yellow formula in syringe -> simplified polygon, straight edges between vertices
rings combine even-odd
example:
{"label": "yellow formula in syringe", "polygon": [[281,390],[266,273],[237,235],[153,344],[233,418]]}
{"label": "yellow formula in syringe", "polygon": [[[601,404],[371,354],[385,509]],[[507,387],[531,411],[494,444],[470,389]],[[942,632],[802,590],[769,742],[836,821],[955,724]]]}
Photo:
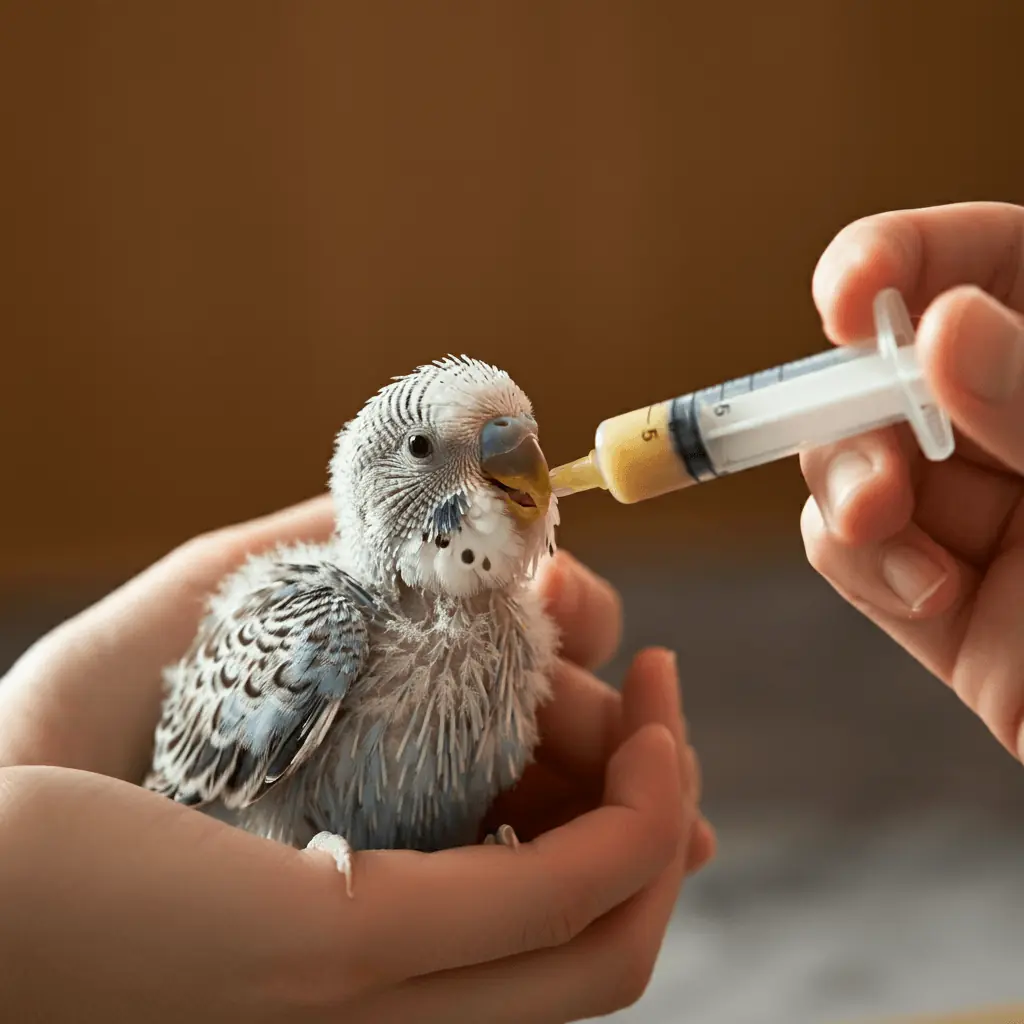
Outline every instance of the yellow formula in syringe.
{"label": "yellow formula in syringe", "polygon": [[610,418],[600,423],[590,455],[552,470],[552,489],[558,497],[594,488],[603,488],[621,503],[633,503],[790,456],[797,452],[907,420],[925,456],[934,462],[948,458],[955,448],[950,420],[932,399],[916,356],[913,326],[899,293],[890,289],[879,293],[874,304],[876,338],[863,344],[838,347],[819,354]]}

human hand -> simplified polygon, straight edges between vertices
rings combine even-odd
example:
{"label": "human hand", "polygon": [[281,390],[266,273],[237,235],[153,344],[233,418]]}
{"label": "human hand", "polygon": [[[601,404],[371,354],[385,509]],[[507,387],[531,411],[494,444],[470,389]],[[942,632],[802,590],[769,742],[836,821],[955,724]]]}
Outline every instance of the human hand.
{"label": "human hand", "polygon": [[430,855],[371,851],[356,855],[360,886],[354,901],[342,897],[332,860],[259,839],[115,779],[136,781],[146,769],[160,694],[159,670],[189,643],[209,589],[248,552],[285,540],[318,539],[330,530],[330,505],[322,500],[192,542],[35,645],[0,684],[0,764],[62,767],[12,767],[0,773],[0,876],[6,924],[0,924],[0,970],[9,1004],[48,1020],[81,1019],[82,1005],[94,1006],[97,1020],[146,1004],[150,1020],[217,1019],[243,1011],[257,1021],[333,1019],[342,1006],[347,1020],[569,1020],[604,1012],[637,999],[646,984],[683,876],[712,856],[714,836],[696,812],[699,783],[695,760],[686,743],[674,669],[663,653],[647,652],[636,661],[622,697],[584,670],[612,655],[621,629],[619,602],[610,588],[568,557],[555,560],[540,583],[567,638],[552,703],[544,709],[538,761],[500,810],[527,842],[516,851],[484,846]]}
{"label": "human hand", "polygon": [[868,217],[841,230],[820,259],[813,281],[814,298],[829,337],[840,345],[871,336],[873,295],[887,286],[900,289],[913,315],[920,315],[917,350],[936,400],[947,410],[958,432],[956,454],[945,463],[926,462],[906,428],[892,428],[804,454],[801,465],[812,495],[804,508],[801,525],[809,561],[847,599],[955,691],[1011,753],[1024,760],[1024,631],[1021,627],[1024,570],[1024,317],[1024,208],[996,203],[968,203]]}

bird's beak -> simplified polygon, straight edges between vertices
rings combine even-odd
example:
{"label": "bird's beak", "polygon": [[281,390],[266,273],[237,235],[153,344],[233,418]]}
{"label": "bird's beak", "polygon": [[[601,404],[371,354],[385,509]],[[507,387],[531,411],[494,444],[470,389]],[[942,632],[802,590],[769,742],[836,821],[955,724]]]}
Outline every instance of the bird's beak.
{"label": "bird's beak", "polygon": [[491,420],[480,431],[480,454],[482,471],[505,492],[505,499],[512,513],[522,522],[532,522],[546,515],[550,505],[551,489],[548,467],[537,437],[537,426],[531,417],[502,416]]}

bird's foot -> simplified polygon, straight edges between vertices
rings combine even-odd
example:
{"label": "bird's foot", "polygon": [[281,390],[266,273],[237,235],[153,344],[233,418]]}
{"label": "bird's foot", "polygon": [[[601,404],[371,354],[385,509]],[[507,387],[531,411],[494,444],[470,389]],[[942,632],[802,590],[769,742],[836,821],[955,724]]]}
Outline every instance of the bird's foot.
{"label": "bird's foot", "polygon": [[321,831],[310,840],[306,847],[306,851],[322,851],[331,855],[339,872],[345,876],[347,895],[351,898],[353,894],[353,881],[352,877],[353,861],[353,850],[347,841],[342,837],[326,831]]}
{"label": "bird's foot", "polygon": [[515,849],[520,845],[519,840],[513,828],[506,824],[499,827],[496,832],[488,835],[482,842],[486,845],[502,845],[510,848]]}

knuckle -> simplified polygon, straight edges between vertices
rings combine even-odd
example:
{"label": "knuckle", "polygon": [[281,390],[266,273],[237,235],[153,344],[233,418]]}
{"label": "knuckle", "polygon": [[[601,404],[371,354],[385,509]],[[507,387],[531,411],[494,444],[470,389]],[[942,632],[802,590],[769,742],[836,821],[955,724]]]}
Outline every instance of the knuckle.
{"label": "knuckle", "polygon": [[[570,882],[551,869],[544,871],[544,882],[541,888],[544,897],[538,904],[540,909],[534,914],[530,914],[525,922],[521,945],[524,950],[554,947],[566,944],[580,934],[594,918],[593,903],[589,889],[580,880]],[[520,854],[529,855],[534,852],[532,846],[528,844],[520,848]]]}
{"label": "knuckle", "polygon": [[649,840],[651,847],[660,857],[666,863],[677,855],[686,833],[686,815],[684,811],[692,801],[685,793],[684,801],[670,813],[658,814],[651,822]]}
{"label": "knuckle", "polygon": [[627,1009],[640,1001],[646,992],[652,978],[657,957],[649,952],[643,944],[639,944],[639,949],[632,948],[623,951],[624,955],[616,960],[614,969],[608,972],[609,986],[606,993],[608,1008],[613,1012]]}
{"label": "knuckle", "polygon": [[824,477],[828,465],[836,453],[837,447],[835,443],[806,449],[799,454],[799,462],[802,474],[807,485],[812,491],[820,485]]}
{"label": "knuckle", "polygon": [[205,578],[210,575],[220,576],[228,572],[241,560],[243,553],[240,549],[237,533],[235,527],[226,527],[201,533],[182,543],[171,552],[167,559],[183,570],[184,575],[188,577],[195,575]]}
{"label": "knuckle", "polygon": [[977,667],[969,665],[954,671],[950,680],[952,689],[962,702],[980,717],[995,738],[1017,759],[1024,762],[1024,691],[1009,682],[1001,671],[979,671]]}
{"label": "knuckle", "polygon": [[586,916],[575,902],[567,902],[564,898],[550,902],[537,922],[531,925],[523,943],[524,949],[547,948],[565,945],[578,935],[587,924]]}
{"label": "knuckle", "polygon": [[216,556],[223,542],[222,531],[209,531],[197,535],[180,544],[170,552],[168,558],[180,564],[186,565],[203,564]]}
{"label": "knuckle", "polygon": [[695,813],[695,803],[691,794],[684,789],[678,803],[646,812],[638,818],[635,826],[637,847],[643,847],[648,864],[659,874],[684,850]]}

